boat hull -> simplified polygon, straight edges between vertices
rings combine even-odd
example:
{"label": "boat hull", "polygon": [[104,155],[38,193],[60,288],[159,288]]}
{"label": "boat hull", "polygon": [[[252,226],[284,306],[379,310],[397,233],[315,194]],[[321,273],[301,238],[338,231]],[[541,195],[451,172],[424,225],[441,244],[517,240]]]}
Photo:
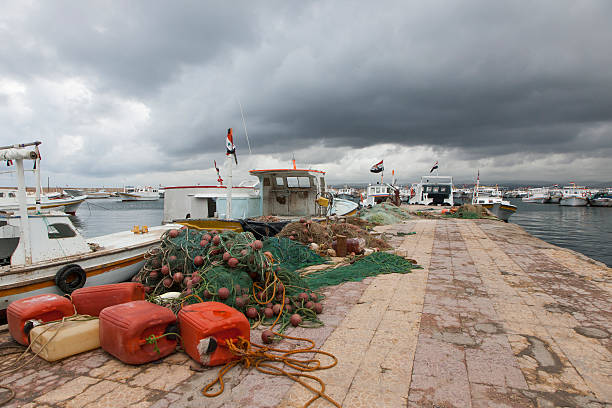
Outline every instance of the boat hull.
{"label": "boat hull", "polygon": [[153,195],[143,195],[131,193],[118,193],[122,201],[156,201],[160,199],[159,194]]}
{"label": "boat hull", "polygon": [[585,206],[588,204],[588,200],[586,198],[580,197],[563,197],[562,199],[561,197],[559,204],[562,206],[570,206],[574,207],[581,206]]}
{"label": "boat hull", "polygon": [[496,203],[492,204],[486,204],[482,206],[487,208],[491,213],[501,220],[507,222],[512,215],[517,211],[517,207],[512,205],[500,203]]}
{"label": "boat hull", "polygon": [[548,199],[543,198],[522,198],[522,202],[527,203],[537,203],[542,204],[548,201],[546,200]]}
{"label": "boat hull", "polygon": [[596,199],[593,199],[589,201],[589,202],[591,206],[604,207],[612,207],[612,198],[600,198]]}
{"label": "boat hull", "polygon": [[554,197],[550,197],[550,199],[545,203],[550,204],[559,204],[561,199],[561,197],[559,196],[552,196]]}

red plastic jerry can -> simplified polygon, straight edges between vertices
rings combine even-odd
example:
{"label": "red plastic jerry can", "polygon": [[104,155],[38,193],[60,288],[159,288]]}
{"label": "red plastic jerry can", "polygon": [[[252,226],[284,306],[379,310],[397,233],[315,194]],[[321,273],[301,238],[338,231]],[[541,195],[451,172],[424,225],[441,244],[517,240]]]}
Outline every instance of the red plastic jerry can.
{"label": "red plastic jerry can", "polygon": [[221,365],[237,358],[226,346],[226,340],[241,337],[250,340],[250,326],[246,317],[239,311],[222,303],[212,302],[197,303],[183,307],[178,314],[182,342],[182,346],[190,357],[206,366],[212,366]]}
{"label": "red plastic jerry can", "polygon": [[[25,329],[26,323],[31,320],[35,321],[46,322],[63,319],[61,318],[74,315],[74,308],[69,299],[55,294],[43,294],[13,301],[7,308],[7,320],[11,336],[20,344],[25,345],[29,344],[28,330]],[[34,326],[29,325],[29,330]]]}
{"label": "red plastic jerry can", "polygon": [[102,310],[99,316],[100,322],[99,332],[100,338],[100,344],[103,349],[125,363],[130,364],[142,364],[157,360],[166,356],[175,351],[177,343],[177,337],[172,335],[160,337],[166,333],[177,333],[176,325],[176,317],[172,311],[167,308],[143,300],[139,300],[107,307]]}
{"label": "red plastic jerry can", "polygon": [[137,300],[145,300],[144,286],[140,283],[132,282],[120,283],[80,288],[72,292],[71,297],[73,303],[78,313],[93,316],[99,316],[100,312],[105,308],[111,306]]}

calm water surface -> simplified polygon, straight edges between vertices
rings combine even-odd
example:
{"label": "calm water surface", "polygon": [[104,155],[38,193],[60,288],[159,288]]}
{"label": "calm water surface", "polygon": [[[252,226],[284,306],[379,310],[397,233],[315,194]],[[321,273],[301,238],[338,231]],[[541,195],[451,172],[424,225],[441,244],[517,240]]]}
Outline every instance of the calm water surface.
{"label": "calm water surface", "polygon": [[568,207],[551,204],[524,203],[519,199],[511,199],[512,203],[517,206],[517,211],[508,221],[519,225],[531,234],[543,240],[558,246],[574,250],[606,264],[612,267],[612,207]]}
{"label": "calm water surface", "polygon": [[[550,243],[577,251],[612,267],[612,208],[600,207],[564,207],[553,204],[524,203],[519,199],[512,199],[513,204],[518,206],[517,212],[510,218],[510,222],[518,224],[531,234]],[[85,237],[98,236],[131,229],[135,225],[144,225],[153,226],[161,224],[163,212],[163,200],[147,202],[123,202],[112,198],[110,199],[88,200],[80,206],[75,217],[71,217],[74,224]]]}
{"label": "calm water surface", "polygon": [[154,226],[161,225],[163,213],[163,200],[151,201],[137,201],[123,202],[116,198],[110,198],[108,199],[97,199],[85,201],[78,209],[75,216],[70,217],[76,228],[86,237],[93,237],[122,231],[131,230],[134,225],[141,225]]}

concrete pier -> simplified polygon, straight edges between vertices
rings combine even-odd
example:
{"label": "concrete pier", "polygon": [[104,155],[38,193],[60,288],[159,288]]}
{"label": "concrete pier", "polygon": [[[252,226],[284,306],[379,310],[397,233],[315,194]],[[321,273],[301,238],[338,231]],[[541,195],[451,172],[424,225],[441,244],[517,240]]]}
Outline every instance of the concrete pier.
{"label": "concrete pier", "polygon": [[[328,288],[322,318],[326,326],[316,329],[299,328],[288,331],[290,335],[312,338],[321,349],[332,353],[340,360],[335,368],[315,373],[326,382],[326,392],[344,407],[612,407],[612,270],[582,255],[548,244],[528,234],[516,225],[489,220],[448,220],[424,219],[381,227],[395,246],[424,267],[409,274],[384,275]],[[52,364],[36,359],[18,371],[0,379],[0,384],[11,386],[17,395],[6,407],[302,407],[313,395],[287,378],[270,376],[237,367],[226,375],[225,393],[212,399],[201,396],[200,389],[217,376],[217,368],[199,372],[191,370],[189,357],[179,352],[159,362],[138,366],[125,366],[100,349]],[[7,331],[0,333],[0,343],[10,345]],[[0,369],[7,370],[8,357],[0,357]],[[310,406],[332,406],[320,399]],[[259,332],[253,332],[252,340],[260,343]],[[415,231],[414,235],[397,234]]]}

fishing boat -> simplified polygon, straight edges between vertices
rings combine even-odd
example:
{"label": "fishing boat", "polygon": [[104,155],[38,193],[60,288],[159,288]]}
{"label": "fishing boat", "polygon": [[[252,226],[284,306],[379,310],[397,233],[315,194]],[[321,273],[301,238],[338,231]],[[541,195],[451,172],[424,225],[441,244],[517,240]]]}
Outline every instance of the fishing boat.
{"label": "fishing boat", "polygon": [[608,189],[607,191],[601,191],[592,196],[589,200],[590,206],[605,207],[612,207],[612,189]]}
{"label": "fishing boat", "polygon": [[[272,235],[289,222],[300,217],[322,217],[334,215],[351,215],[357,212],[358,204],[348,200],[336,198],[326,189],[325,172],[318,170],[292,168],[294,169],[258,169],[249,171],[250,175],[257,177],[257,180],[244,182],[234,188],[229,185],[203,186],[165,186],[164,213],[163,222],[174,222],[200,229],[222,229],[238,231],[247,231],[257,226],[259,230],[267,228]],[[263,223],[257,219],[261,217],[274,217],[278,219],[277,224],[273,222]]]}
{"label": "fishing boat", "polygon": [[422,176],[421,181],[414,186],[414,196],[410,199],[410,204],[432,205],[453,206],[454,202],[453,180],[451,176],[439,176]]}
{"label": "fishing boat", "polygon": [[373,185],[369,184],[366,190],[366,196],[364,201],[362,204],[369,207],[379,204],[386,201],[390,196],[390,186],[386,184],[381,184]]}
{"label": "fishing boat", "polygon": [[522,202],[529,203],[539,203],[541,204],[546,203],[550,200],[550,196],[549,191],[547,187],[540,187],[538,188],[529,188],[527,196],[522,198]]}
{"label": "fishing boat", "polygon": [[472,200],[472,205],[479,205],[489,210],[494,215],[501,220],[508,223],[508,219],[516,212],[517,207],[512,204],[508,201],[503,199],[502,194],[497,187],[490,187],[480,186],[478,175],[476,186],[475,184]]}
{"label": "fishing boat", "polygon": [[[56,195],[50,196],[40,194],[39,200],[40,202],[40,209],[45,210],[51,209],[64,212],[71,215],[75,215],[79,206],[86,200],[87,196],[85,195],[74,197],[65,197]],[[18,198],[17,200],[18,193],[17,189],[2,189],[0,192],[0,211],[16,211],[19,207]],[[36,196],[26,196],[26,203],[28,211],[34,211],[36,208]]]}
{"label": "fishing boat", "polygon": [[158,189],[148,186],[146,187],[126,187],[125,191],[118,193],[122,201],[155,201],[160,199],[160,193]]}
{"label": "fishing boat", "polygon": [[[32,213],[28,212],[25,189],[24,160],[35,160],[40,170],[40,158],[38,147],[41,141],[19,145],[0,147],[0,160],[12,160],[16,162],[18,183],[17,196],[19,207],[17,211],[0,211],[0,313],[4,313],[9,303],[17,299],[45,293],[67,294],[80,287],[121,282],[129,279],[144,265],[144,254],[150,249],[157,245],[162,234],[169,229],[181,226],[169,225],[116,233],[98,237],[85,239],[76,229],[67,214],[55,211],[46,211],[39,207]],[[37,194],[40,194],[40,178],[37,173]],[[27,149],[34,146],[34,150]]]}
{"label": "fishing boat", "polygon": [[562,196],[559,203],[562,206],[585,206],[589,203],[588,196],[589,196],[588,191],[584,186],[578,186],[574,183],[570,183],[570,186],[565,186],[563,189]]}

